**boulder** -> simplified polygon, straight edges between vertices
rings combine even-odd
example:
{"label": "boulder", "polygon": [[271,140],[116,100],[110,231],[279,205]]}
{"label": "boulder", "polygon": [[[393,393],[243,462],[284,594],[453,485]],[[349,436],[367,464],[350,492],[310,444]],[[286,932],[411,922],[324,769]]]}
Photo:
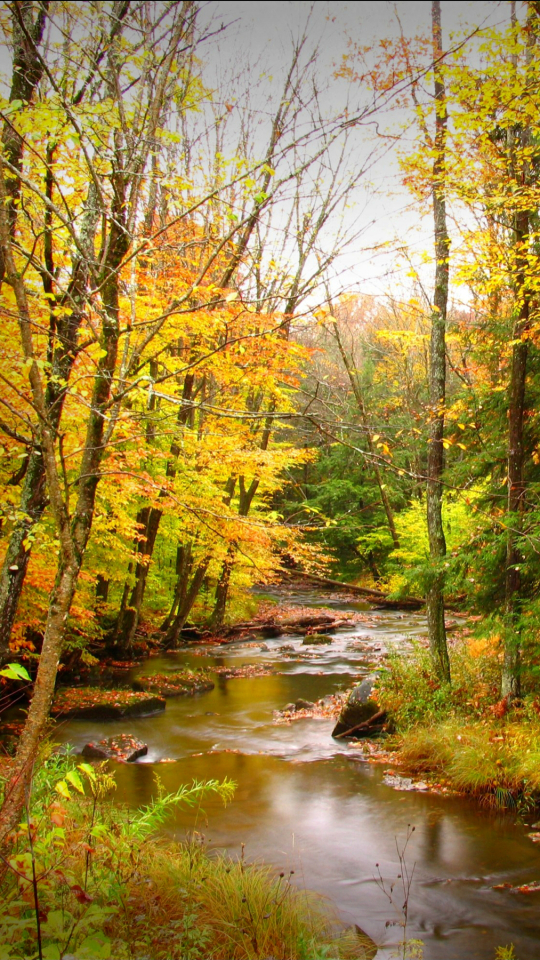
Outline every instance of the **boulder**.
{"label": "boulder", "polygon": [[[344,734],[352,728],[370,721],[375,715],[381,713],[380,708],[372,696],[375,678],[369,676],[353,688],[341,712],[336,725],[332,733],[333,738]],[[368,736],[381,732],[385,717],[381,715],[374,724],[361,730],[356,730],[351,736],[357,737]]]}
{"label": "boulder", "polygon": [[56,694],[50,711],[53,718],[71,719],[115,720],[130,717],[150,716],[164,711],[166,704],[165,699],[147,692],[136,692],[132,690],[105,690],[89,687],[60,688]]}
{"label": "boulder", "polygon": [[122,734],[112,737],[103,739],[98,742],[88,742],[83,749],[82,756],[93,759],[112,759],[124,762],[133,762],[142,756],[147,754],[148,748],[146,744],[132,736],[126,734]]}
{"label": "boulder", "polygon": [[326,634],[309,634],[304,637],[302,644],[305,645],[328,645],[333,643],[333,638]]}

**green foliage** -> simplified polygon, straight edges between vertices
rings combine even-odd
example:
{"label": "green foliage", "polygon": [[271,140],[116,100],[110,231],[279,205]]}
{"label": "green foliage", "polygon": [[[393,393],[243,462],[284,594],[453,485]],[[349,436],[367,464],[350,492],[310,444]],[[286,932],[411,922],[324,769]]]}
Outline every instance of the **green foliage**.
{"label": "green foliage", "polygon": [[513,944],[512,945],[497,947],[495,955],[495,960],[518,960],[515,951]]}
{"label": "green foliage", "polygon": [[406,730],[419,723],[429,725],[452,716],[466,721],[483,715],[487,706],[497,701],[500,678],[500,666],[493,656],[476,657],[465,644],[451,650],[452,685],[444,684],[435,674],[429,652],[419,644],[414,644],[412,654],[406,655],[390,652],[386,669],[382,672],[378,685],[378,699],[382,706],[390,712],[400,730]]}
{"label": "green foliage", "polygon": [[25,667],[17,663],[10,663],[4,669],[0,670],[0,675],[9,679],[16,680],[25,680],[31,682],[31,678]]}

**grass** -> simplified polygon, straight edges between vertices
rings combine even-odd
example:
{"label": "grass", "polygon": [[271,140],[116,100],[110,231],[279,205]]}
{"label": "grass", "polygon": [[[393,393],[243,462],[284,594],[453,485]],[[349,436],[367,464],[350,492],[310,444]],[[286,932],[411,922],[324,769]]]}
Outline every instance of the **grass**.
{"label": "grass", "polygon": [[31,805],[20,827],[11,838],[12,847],[0,873],[0,898],[4,906],[0,921],[0,957],[4,960],[61,960],[67,956],[81,960],[143,960],[256,960],[272,957],[276,960],[322,960],[326,958],[374,958],[377,947],[358,930],[342,932],[322,899],[294,887],[291,875],[277,874],[271,868],[224,856],[210,856],[197,836],[182,845],[158,838],[158,830],[172,806],[182,803],[198,807],[206,794],[216,791],[227,802],[232,796],[233,784],[213,782],[180,787],[176,794],[166,794],[159,786],[156,801],[135,813],[112,803],[109,794],[115,783],[104,766],[96,767],[53,755],[41,765],[34,783]]}
{"label": "grass", "polygon": [[394,743],[404,764],[411,773],[431,776],[460,792],[471,795],[489,806],[528,809],[540,807],[540,706],[533,692],[529,692],[520,703],[510,706],[499,699],[500,665],[497,653],[490,644],[467,639],[462,639],[451,651],[452,686],[440,683],[433,673],[427,652],[418,646],[411,655],[390,657],[388,669],[379,684],[379,700],[394,720],[396,731]]}

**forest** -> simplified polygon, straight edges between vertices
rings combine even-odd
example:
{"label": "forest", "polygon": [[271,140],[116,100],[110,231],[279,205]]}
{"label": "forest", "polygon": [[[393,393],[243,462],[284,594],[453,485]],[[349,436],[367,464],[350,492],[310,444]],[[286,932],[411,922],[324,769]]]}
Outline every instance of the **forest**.
{"label": "forest", "polygon": [[[131,873],[113,882],[106,869],[142,848],[154,883],[165,885],[166,868],[148,841],[173,806],[198,804],[204,794],[232,798],[231,778],[205,774],[192,788],[162,787],[139,819],[111,827],[110,768],[69,760],[56,753],[54,718],[104,683],[94,679],[159,657],[159,665],[199,645],[302,632],[298,613],[279,612],[296,589],[365,600],[366,609],[415,611],[422,624],[421,639],[387,654],[377,673],[374,711],[385,718],[383,759],[435,787],[476,798],[482,808],[534,819],[540,806],[540,2],[478,4],[478,24],[457,27],[446,3],[423,3],[421,32],[409,31],[408,3],[398,3],[373,42],[358,23],[350,22],[330,65],[320,34],[325,3],[280,5],[298,10],[302,27],[286,31],[274,67],[236,44],[233,5],[186,0],[20,0],[0,3],[2,86],[0,91],[0,691],[6,732],[0,766],[0,884],[12,906],[7,928],[0,930],[0,957],[374,957],[371,938],[295,930],[292,942],[264,941],[250,910],[243,943],[212,941],[199,904],[168,906],[182,937],[150,946],[143,936],[114,945],[112,899],[138,899]],[[299,924],[290,880],[249,874],[257,892],[242,893],[243,865],[222,862],[215,903],[259,897],[292,911],[285,924]],[[422,956],[420,942],[407,933],[409,885],[400,917],[399,957]],[[188,890],[210,869],[199,849],[189,848]],[[306,637],[320,638],[335,622],[312,605]],[[209,675],[186,659],[183,680],[198,697]],[[66,845],[61,857],[66,894],[57,893],[50,849]],[[88,892],[90,860],[99,861],[101,898]],[[72,928],[60,923],[59,897],[71,897]],[[363,280],[365,263],[381,265],[378,285]],[[143,688],[142,699],[167,685],[162,678]],[[497,957],[516,958],[513,947],[498,947]],[[185,850],[169,855],[185,871]],[[368,204],[387,211],[375,224]],[[102,863],[94,847],[110,845]]]}

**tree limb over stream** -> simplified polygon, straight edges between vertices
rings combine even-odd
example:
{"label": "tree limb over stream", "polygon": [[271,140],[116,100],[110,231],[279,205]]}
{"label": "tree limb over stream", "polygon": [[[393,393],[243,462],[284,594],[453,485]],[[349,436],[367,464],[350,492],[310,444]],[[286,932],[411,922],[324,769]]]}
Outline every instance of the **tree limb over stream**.
{"label": "tree limb over stream", "polygon": [[377,605],[398,609],[419,609],[423,606],[425,601],[421,598],[411,597],[392,599],[386,594],[375,589],[367,588],[303,572],[288,570],[286,575],[305,580],[332,590],[341,590],[348,593],[356,594]]}

